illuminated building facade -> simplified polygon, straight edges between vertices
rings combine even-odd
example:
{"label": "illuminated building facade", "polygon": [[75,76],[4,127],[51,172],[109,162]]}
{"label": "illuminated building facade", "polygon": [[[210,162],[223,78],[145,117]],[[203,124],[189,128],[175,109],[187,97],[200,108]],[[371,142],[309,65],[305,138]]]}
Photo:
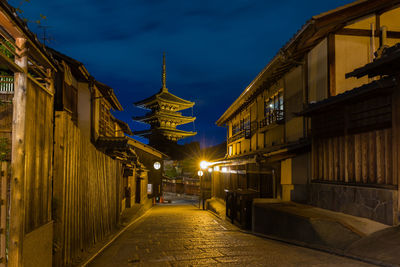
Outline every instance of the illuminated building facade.
{"label": "illuminated building facade", "polygon": [[295,201],[371,219],[388,224],[397,224],[399,212],[398,181],[399,175],[396,150],[393,146],[397,140],[391,130],[395,113],[392,107],[393,94],[385,90],[379,90],[378,85],[368,93],[368,84],[373,81],[372,75],[345,75],[375,60],[385,48],[400,42],[400,9],[397,1],[368,0],[354,2],[311,18],[279,52],[246,88],[242,93],[217,121],[217,125],[227,127],[227,152],[224,158],[213,162],[212,196],[225,199],[227,190],[239,190],[253,192],[256,197],[279,199],[285,201]]}

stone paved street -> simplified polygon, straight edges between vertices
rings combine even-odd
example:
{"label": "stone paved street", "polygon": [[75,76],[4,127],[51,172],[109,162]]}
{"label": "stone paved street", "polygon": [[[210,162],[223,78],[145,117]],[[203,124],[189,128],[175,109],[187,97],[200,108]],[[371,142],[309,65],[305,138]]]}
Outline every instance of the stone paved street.
{"label": "stone paved street", "polygon": [[129,228],[94,260],[88,266],[195,266],[199,265],[212,266],[372,266],[364,263],[322,252],[265,239],[241,232],[238,228],[218,219],[208,212],[199,209],[192,205],[159,205],[150,210],[143,218]]}

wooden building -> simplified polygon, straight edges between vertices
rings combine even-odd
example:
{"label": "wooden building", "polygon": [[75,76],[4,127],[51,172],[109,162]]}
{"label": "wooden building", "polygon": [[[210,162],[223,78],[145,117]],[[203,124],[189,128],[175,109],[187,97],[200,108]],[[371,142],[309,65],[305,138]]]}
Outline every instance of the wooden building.
{"label": "wooden building", "polygon": [[[141,155],[143,149],[161,162],[161,153],[129,138],[124,134],[132,134],[127,124],[115,118],[110,111],[121,111],[122,107],[114,93],[113,89],[93,78],[83,64],[50,48],[43,46],[29,30],[27,26],[17,15],[16,11],[4,1],[0,1],[0,98],[3,102],[0,106],[0,138],[6,138],[0,142],[1,171],[0,254],[0,266],[71,266],[80,258],[81,254],[116,229],[121,212],[134,203],[146,204],[151,202],[148,197],[148,177],[149,169],[145,164],[145,157]],[[144,163],[139,160],[140,156]]]}
{"label": "wooden building", "polygon": [[[52,212],[52,189],[53,119],[54,79],[56,72],[56,64],[46,50],[29,30],[24,22],[16,15],[16,11],[8,5],[6,1],[0,1],[0,66],[1,76],[0,97],[3,102],[0,117],[1,137],[5,138],[11,153],[2,164],[1,203],[0,228],[0,265],[6,263],[6,242],[8,239],[8,266],[51,266],[53,229]],[[7,196],[8,185],[11,189]],[[9,168],[11,164],[11,174]]]}
{"label": "wooden building", "polygon": [[140,198],[140,194],[143,199],[143,197],[153,199],[156,201],[159,201],[162,194],[162,175],[164,168],[164,159],[168,158],[168,156],[152,147],[131,138],[129,138],[128,144],[133,147],[136,154],[141,165],[143,170],[141,175],[145,178],[145,183],[146,187],[140,192],[138,191],[138,187],[136,187],[136,204]]}
{"label": "wooden building", "polygon": [[399,158],[398,154],[399,130],[400,72],[400,43],[390,48],[383,49],[374,61],[346,75],[347,77],[368,78],[371,82],[346,92],[326,99],[310,105],[301,113],[310,117],[312,121],[312,182],[310,188],[310,200],[312,204],[324,208],[373,219],[383,223],[391,225],[398,224],[399,208],[398,192],[399,188]]}
{"label": "wooden building", "polygon": [[[360,172],[351,172],[355,176],[350,178],[338,164],[349,164],[344,154],[340,154],[338,149],[344,148],[343,138],[320,138],[315,144],[312,133],[323,132],[326,136],[331,130],[344,128],[343,113],[349,112],[333,105],[330,113],[315,115],[311,121],[302,112],[313,104],[337,96],[371,81],[369,77],[351,78],[346,79],[345,74],[372,61],[376,52],[380,53],[383,48],[394,44],[400,41],[400,10],[398,1],[361,0],[313,17],[285,44],[275,56],[217,121],[217,125],[227,127],[227,153],[225,158],[211,162],[214,167],[213,178],[213,196],[224,199],[226,189],[252,190],[257,196],[308,203],[353,214],[350,210],[355,210],[354,200],[339,201],[342,190],[349,190],[356,194],[381,194],[380,185],[384,181],[395,187],[395,176],[375,178],[370,177],[366,169]],[[365,208],[375,212],[360,212],[357,215],[392,224],[395,216],[390,220],[373,213],[398,204],[389,201],[398,193],[389,193],[382,199],[363,199],[363,205],[369,201],[374,204]],[[353,107],[355,113],[362,110],[371,113],[373,109],[380,110],[391,100],[383,96],[373,102],[363,102]],[[363,170],[362,160],[367,158],[372,161],[377,158],[366,152],[364,144],[364,152],[355,156],[353,167]],[[390,132],[381,130],[373,132],[380,142],[390,139]],[[356,144],[368,135],[362,137],[355,133]],[[363,186],[364,181],[368,181],[370,190]],[[375,150],[381,146],[370,144]],[[315,196],[326,196],[316,201]],[[362,113],[356,114],[367,120]],[[339,207],[353,206],[350,208],[336,208]],[[336,187],[331,183],[340,183]]]}
{"label": "wooden building", "polygon": [[192,122],[196,119],[195,117],[183,116],[179,111],[194,107],[194,103],[180,98],[170,93],[166,86],[166,76],[165,53],[163,57],[162,78],[162,87],[159,93],[141,101],[136,102],[135,106],[150,110],[152,110],[142,117],[134,117],[134,120],[146,123],[150,125],[150,129],[141,131],[134,132],[135,135],[141,136],[149,139],[149,144],[166,153],[165,148],[169,143],[174,143],[183,138],[196,135],[197,133],[176,129],[177,126]]}

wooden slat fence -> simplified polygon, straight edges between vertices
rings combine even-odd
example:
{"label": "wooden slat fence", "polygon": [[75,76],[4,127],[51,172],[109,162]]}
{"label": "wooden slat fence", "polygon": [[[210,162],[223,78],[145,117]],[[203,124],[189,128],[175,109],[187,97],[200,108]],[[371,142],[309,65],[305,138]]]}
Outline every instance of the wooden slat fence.
{"label": "wooden slat fence", "polygon": [[314,138],[312,151],[313,161],[313,179],[332,182],[336,182],[366,184],[397,185],[398,181],[393,179],[392,144],[392,128],[377,130],[366,132],[326,138]]}
{"label": "wooden slat fence", "polygon": [[32,80],[28,79],[28,84],[26,108],[25,160],[25,198],[27,204],[25,208],[25,233],[29,233],[52,220],[51,211],[51,181],[52,177],[53,131],[53,96],[46,91]]}
{"label": "wooden slat fence", "polygon": [[70,115],[65,112],[56,112],[55,123],[54,174],[53,194],[55,253],[53,257],[54,266],[71,266],[79,255],[109,234],[116,226],[119,216],[120,198],[117,190],[122,183],[122,166],[120,162],[109,157],[96,149],[90,141],[81,136],[80,131],[73,122]]}
{"label": "wooden slat fence", "polygon": [[0,176],[1,180],[0,185],[0,199],[1,203],[0,216],[0,267],[5,267],[7,259],[8,237],[8,228],[9,216],[8,212],[9,204],[9,191],[10,169],[10,162],[2,161],[0,167]]}

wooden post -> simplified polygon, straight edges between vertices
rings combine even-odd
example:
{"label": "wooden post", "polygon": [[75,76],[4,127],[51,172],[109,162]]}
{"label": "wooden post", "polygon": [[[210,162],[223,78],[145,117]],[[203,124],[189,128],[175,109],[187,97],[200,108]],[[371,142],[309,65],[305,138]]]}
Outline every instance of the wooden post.
{"label": "wooden post", "polygon": [[17,267],[23,265],[22,252],[24,232],[25,214],[25,135],[26,96],[27,94],[27,71],[28,67],[27,62],[27,58],[25,51],[26,39],[22,38],[16,38],[16,44],[22,52],[15,58],[15,63],[25,71],[21,73],[15,73],[13,109],[12,140],[11,177],[11,189],[10,212],[10,240],[9,267]]}

